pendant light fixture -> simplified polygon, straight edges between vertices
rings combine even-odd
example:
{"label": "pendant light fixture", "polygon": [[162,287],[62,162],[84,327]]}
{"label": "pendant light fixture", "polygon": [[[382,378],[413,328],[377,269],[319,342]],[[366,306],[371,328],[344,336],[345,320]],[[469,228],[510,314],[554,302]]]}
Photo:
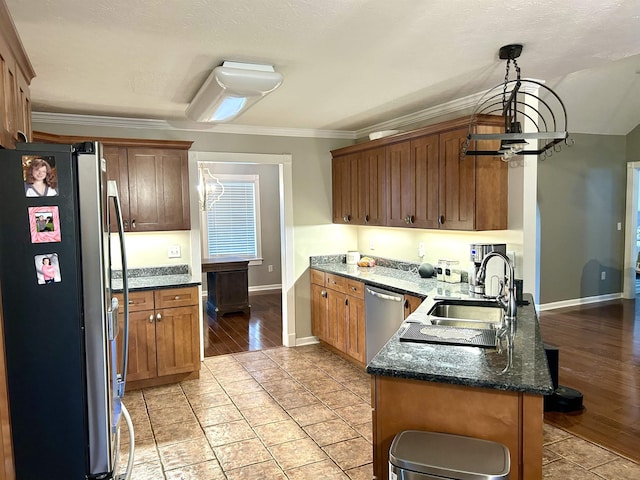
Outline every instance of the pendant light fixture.
{"label": "pendant light fixture", "polygon": [[282,84],[283,75],[275,71],[272,65],[255,64],[225,61],[222,65],[215,68],[196,94],[185,112],[187,117],[197,122],[225,122],[235,118],[265,96],[276,89]]}
{"label": "pendant light fixture", "polygon": [[[562,149],[561,141],[568,145],[567,118],[566,108],[560,97],[550,88],[535,80],[523,79],[516,59],[520,56],[523,48],[522,44],[511,44],[499,48],[499,58],[507,61],[504,82],[492,88],[481,97],[472,115],[467,138],[462,147],[463,155],[472,156],[476,155],[495,156],[507,161],[518,155],[542,155],[549,156],[554,152]],[[481,114],[500,115],[504,118],[504,133],[479,134],[475,133],[476,117]],[[500,147],[496,150],[471,150],[471,141],[500,140]],[[515,71],[515,79],[510,79],[510,67],[512,63]],[[527,127],[527,131],[523,131],[523,122]],[[539,140],[545,143],[541,146],[537,145]]]}
{"label": "pendant light fixture", "polygon": [[199,162],[198,166],[199,176],[197,189],[199,197],[199,202],[201,211],[211,210],[215,202],[219,201],[224,192],[224,185],[210,171],[204,164]]}

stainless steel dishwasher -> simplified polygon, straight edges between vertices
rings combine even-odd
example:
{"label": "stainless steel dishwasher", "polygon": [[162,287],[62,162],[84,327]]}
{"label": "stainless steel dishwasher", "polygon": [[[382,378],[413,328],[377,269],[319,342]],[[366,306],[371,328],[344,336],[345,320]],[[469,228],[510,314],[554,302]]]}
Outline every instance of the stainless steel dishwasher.
{"label": "stainless steel dishwasher", "polygon": [[365,332],[366,342],[366,361],[368,364],[371,360],[398,329],[404,319],[404,296],[394,292],[366,285],[365,288],[365,310],[366,328]]}

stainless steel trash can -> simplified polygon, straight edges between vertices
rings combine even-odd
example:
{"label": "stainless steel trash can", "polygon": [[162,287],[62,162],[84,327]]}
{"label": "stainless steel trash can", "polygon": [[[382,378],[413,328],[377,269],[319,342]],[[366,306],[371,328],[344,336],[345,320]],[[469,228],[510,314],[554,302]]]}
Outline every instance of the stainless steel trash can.
{"label": "stainless steel trash can", "polygon": [[392,442],[389,453],[389,480],[453,479],[458,480],[488,480],[509,479],[510,465],[510,456],[508,448],[500,443],[464,436],[441,433],[410,430],[406,430],[397,434]]}

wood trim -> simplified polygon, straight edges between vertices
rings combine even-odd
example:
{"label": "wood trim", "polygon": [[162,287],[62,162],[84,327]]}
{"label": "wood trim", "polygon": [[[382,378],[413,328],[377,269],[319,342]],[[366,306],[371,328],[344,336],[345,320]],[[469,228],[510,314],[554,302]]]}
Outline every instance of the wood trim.
{"label": "wood trim", "polygon": [[128,391],[157,386],[177,383],[188,380],[194,380],[199,378],[199,370],[188,373],[182,373],[157,377],[149,379],[131,381],[127,381],[126,390]]}
{"label": "wood trim", "polygon": [[[460,118],[432,125],[371,141],[368,141],[330,151],[333,157],[340,156],[373,148],[392,144],[427,135],[436,134],[469,126],[471,116],[466,116]],[[476,123],[480,123],[484,125],[500,127],[504,127],[504,121],[503,117],[495,115],[476,115]]]}
{"label": "wood trim", "polygon": [[63,135],[52,134],[38,131],[34,131],[32,135],[33,142],[38,142],[64,144],[71,144],[91,140],[99,141],[106,146],[131,147],[154,148],[190,150],[193,141],[167,140],[141,139],[89,136]]}
{"label": "wood trim", "polygon": [[30,85],[32,79],[36,76],[35,71],[27,55],[7,6],[5,0],[0,0],[0,30],[10,48],[18,66]]}

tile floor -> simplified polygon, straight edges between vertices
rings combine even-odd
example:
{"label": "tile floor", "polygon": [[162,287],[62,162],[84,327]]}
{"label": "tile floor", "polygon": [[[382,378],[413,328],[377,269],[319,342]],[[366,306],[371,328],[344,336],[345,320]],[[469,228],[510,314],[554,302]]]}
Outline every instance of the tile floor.
{"label": "tile floor", "polygon": [[[125,399],[135,430],[135,458],[131,480],[150,480],[331,479],[356,480],[372,478],[370,382],[366,373],[318,345],[293,348],[282,347],[268,350],[211,357],[204,360],[199,379],[172,385],[128,392]],[[568,480],[575,479],[640,479],[640,466],[552,426],[545,425],[544,478]],[[129,452],[126,426],[122,433],[121,460],[125,463]]]}

